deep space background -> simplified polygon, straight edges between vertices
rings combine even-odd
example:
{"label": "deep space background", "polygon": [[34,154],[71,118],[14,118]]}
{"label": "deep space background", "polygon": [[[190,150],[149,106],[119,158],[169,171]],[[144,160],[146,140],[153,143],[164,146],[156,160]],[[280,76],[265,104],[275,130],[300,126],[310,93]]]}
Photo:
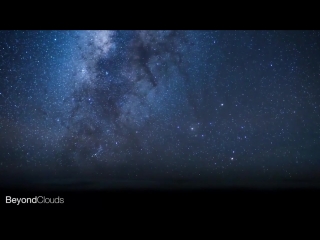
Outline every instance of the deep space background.
{"label": "deep space background", "polygon": [[39,182],[51,179],[65,181],[69,179],[105,181],[170,181],[174,182],[195,181],[222,183],[230,181],[256,181],[260,179],[271,181],[319,181],[320,167],[320,31],[240,31],[222,30],[218,31],[146,30],[79,30],[11,31],[0,31],[0,175],[7,181],[34,179]]}

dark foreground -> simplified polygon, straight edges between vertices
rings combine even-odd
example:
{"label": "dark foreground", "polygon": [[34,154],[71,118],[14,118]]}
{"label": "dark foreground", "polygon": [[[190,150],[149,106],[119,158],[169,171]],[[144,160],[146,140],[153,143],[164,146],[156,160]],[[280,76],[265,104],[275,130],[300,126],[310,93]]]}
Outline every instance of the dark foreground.
{"label": "dark foreground", "polygon": [[7,189],[45,191],[106,191],[113,190],[120,191],[127,190],[132,191],[141,190],[164,191],[206,190],[210,189],[223,190],[259,190],[311,189],[320,189],[320,181],[318,180],[285,179],[269,180],[264,179],[230,180],[213,179],[191,180],[174,180],[170,179],[164,180],[145,180],[103,179],[82,179],[70,178],[58,179],[50,178],[32,179],[29,178],[25,179],[5,179],[0,182],[0,187],[3,189]]}
{"label": "dark foreground", "polygon": [[[164,207],[170,209],[176,209],[187,208],[188,211],[194,209],[198,211],[206,211],[209,209],[219,209],[225,207],[233,207],[241,209],[246,208],[266,207],[274,205],[278,207],[295,206],[296,208],[309,206],[310,207],[319,205],[320,199],[320,183],[312,181],[232,181],[227,182],[207,181],[135,181],[118,180],[98,181],[82,181],[73,179],[51,180],[38,182],[26,181],[19,181],[3,182],[0,190],[1,196],[1,209],[47,208],[64,209],[75,208],[80,209],[92,208],[110,210],[132,210],[136,209],[145,210],[155,210]],[[19,204],[17,199],[21,199]]]}

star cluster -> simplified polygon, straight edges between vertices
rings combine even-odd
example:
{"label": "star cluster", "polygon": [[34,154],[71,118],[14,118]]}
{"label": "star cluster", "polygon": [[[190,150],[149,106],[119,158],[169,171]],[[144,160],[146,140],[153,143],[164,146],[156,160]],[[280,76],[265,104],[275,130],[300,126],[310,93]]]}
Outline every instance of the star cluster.
{"label": "star cluster", "polygon": [[1,151],[0,172],[9,175],[25,174],[65,176],[96,176],[126,179],[182,179],[215,178],[230,179],[258,176],[270,179],[280,177],[296,179],[317,176],[319,172],[320,116],[320,64],[320,31],[125,31],[91,30],[87,31],[1,31],[0,50],[0,144]]}

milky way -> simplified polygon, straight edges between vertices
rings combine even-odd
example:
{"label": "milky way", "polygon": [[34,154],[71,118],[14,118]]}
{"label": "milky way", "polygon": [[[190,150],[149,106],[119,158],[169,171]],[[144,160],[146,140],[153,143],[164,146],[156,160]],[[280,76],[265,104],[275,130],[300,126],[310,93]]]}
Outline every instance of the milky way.
{"label": "milky way", "polygon": [[0,73],[1,79],[0,94],[1,120],[0,125],[1,161],[0,172],[17,176],[17,174],[92,175],[125,178],[167,178],[223,177],[230,178],[254,174],[270,178],[281,176],[290,178],[316,175],[320,166],[318,146],[320,142],[319,89],[320,67],[319,32],[310,31],[120,31],[1,31]]}

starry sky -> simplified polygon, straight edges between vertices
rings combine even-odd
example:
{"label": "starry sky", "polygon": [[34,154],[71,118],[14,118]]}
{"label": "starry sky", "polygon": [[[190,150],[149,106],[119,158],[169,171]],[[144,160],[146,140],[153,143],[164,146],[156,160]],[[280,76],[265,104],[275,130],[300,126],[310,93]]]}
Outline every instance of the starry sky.
{"label": "starry sky", "polygon": [[251,178],[276,179],[316,179],[320,174],[320,31],[222,31],[132,30],[22,31],[7,31],[0,31],[0,175],[17,179],[23,176],[65,177],[137,180],[180,180],[213,179],[226,180]]}

